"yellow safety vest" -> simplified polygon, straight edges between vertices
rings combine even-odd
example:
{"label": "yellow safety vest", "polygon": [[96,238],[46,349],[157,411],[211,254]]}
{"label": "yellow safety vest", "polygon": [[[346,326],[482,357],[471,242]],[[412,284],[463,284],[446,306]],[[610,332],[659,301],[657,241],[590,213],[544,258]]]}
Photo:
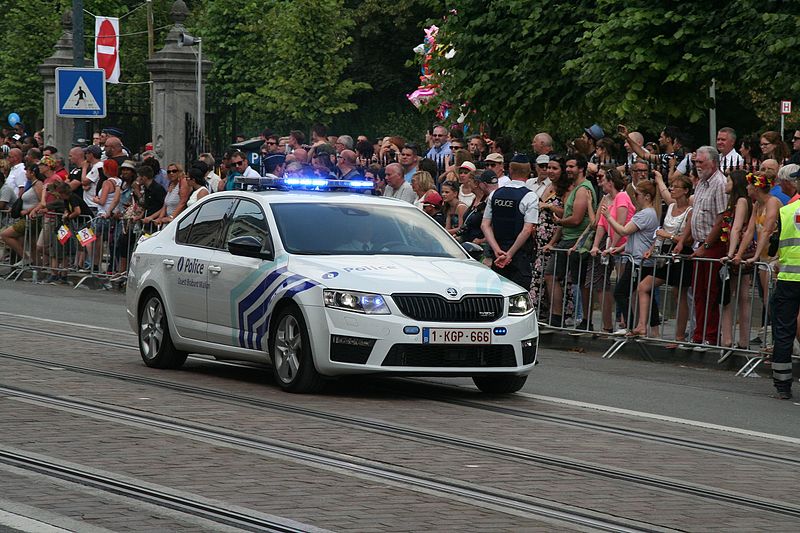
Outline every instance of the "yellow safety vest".
{"label": "yellow safety vest", "polygon": [[793,202],[781,208],[780,213],[781,228],[779,244],[779,255],[780,271],[778,275],[778,280],[793,281],[800,282],[800,202]]}

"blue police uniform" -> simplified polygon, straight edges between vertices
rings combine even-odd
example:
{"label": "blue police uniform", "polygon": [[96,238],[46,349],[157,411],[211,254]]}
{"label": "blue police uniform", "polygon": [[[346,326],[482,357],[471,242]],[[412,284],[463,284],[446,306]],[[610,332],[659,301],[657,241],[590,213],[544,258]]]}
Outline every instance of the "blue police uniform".
{"label": "blue police uniform", "polygon": [[[506,186],[498,189],[493,193],[491,201],[491,219],[492,229],[496,240],[501,249],[507,250],[513,245],[525,224],[524,215],[520,210],[520,205],[524,197],[532,191],[526,187],[516,187]],[[495,271],[526,289],[530,288],[532,278],[531,257],[531,242],[530,240],[515,253],[510,263],[503,268],[492,266]]]}

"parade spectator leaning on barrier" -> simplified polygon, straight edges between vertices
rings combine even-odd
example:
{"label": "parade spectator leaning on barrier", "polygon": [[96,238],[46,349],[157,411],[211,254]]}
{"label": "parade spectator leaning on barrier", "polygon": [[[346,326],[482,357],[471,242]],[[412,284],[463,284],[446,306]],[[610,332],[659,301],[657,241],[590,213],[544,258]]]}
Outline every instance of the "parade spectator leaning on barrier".
{"label": "parade spectator leaning on barrier", "polygon": [[569,185],[565,172],[565,161],[563,157],[553,153],[549,161],[547,175],[550,183],[539,196],[539,222],[534,233],[535,248],[536,252],[534,258],[531,289],[531,295],[534,301],[539,303],[538,309],[541,313],[543,307],[540,302],[546,301],[550,294],[542,294],[542,284],[544,280],[544,272],[551,253],[546,248],[548,244],[552,245],[551,240],[556,233],[557,227],[553,215],[562,216],[564,202]]}
{"label": "parade spectator leaning on barrier", "polygon": [[31,181],[31,186],[22,195],[22,204],[21,217],[12,225],[7,227],[0,232],[0,239],[14,251],[21,260],[13,266],[21,266],[30,264],[33,256],[30,246],[35,243],[28,241],[29,250],[22,250],[26,243],[25,238],[26,234],[31,235],[38,235],[40,227],[40,220],[36,214],[43,195],[44,187],[43,181],[39,177],[38,168],[34,165],[29,165],[26,169],[27,180]]}
{"label": "parade spectator leaning on barrier", "polygon": [[36,213],[41,217],[41,229],[38,235],[30,235],[36,239],[36,256],[42,260],[36,262],[43,265],[50,265],[50,255],[52,244],[57,228],[57,221],[56,212],[60,211],[63,206],[60,198],[51,191],[48,191],[48,187],[55,183],[63,182],[62,178],[55,171],[57,164],[53,156],[43,156],[38,165],[38,172],[44,186],[42,195],[39,204],[36,209]]}
{"label": "parade spectator leaning on barrier", "polygon": [[[565,251],[574,247],[586,228],[591,222],[596,203],[595,189],[586,177],[588,162],[582,155],[570,155],[566,161],[566,175],[572,187],[565,201],[563,217],[554,214],[554,220],[559,226],[550,242],[556,245],[549,244],[544,247],[545,251],[555,250],[546,266],[545,275],[551,306],[551,325],[562,328],[563,312],[562,304],[564,291],[561,282],[565,281],[568,270],[570,283],[582,285],[586,278],[586,257],[588,253],[575,253],[569,254]],[[579,329],[588,329],[588,324],[581,324]]]}
{"label": "parade spectator leaning on barrier", "polygon": [[92,145],[84,149],[84,153],[85,159],[83,163],[82,176],[83,198],[92,213],[88,213],[93,217],[96,215],[98,204],[93,200],[97,195],[97,185],[100,180],[103,163],[101,159],[102,151],[100,147],[96,145]]}
{"label": "parade spectator leaning on barrier", "polygon": [[[692,257],[700,258],[719,259],[724,256],[727,250],[721,240],[710,241],[709,236],[718,218],[726,210],[727,200],[725,192],[727,180],[718,167],[718,151],[712,146],[701,146],[696,152],[694,159],[699,178],[693,197],[693,209],[690,215],[690,221],[676,245],[675,252],[679,252],[692,241],[694,250]],[[694,266],[693,288],[695,327],[692,341],[697,344],[706,344],[715,345],[717,341],[719,318],[720,279],[719,272],[722,264],[718,261],[698,261]]]}
{"label": "parade spectator leaning on barrier", "polygon": [[[658,307],[650,303],[657,288],[666,283],[672,287],[677,307],[675,338],[676,342],[685,342],[690,309],[688,295],[692,280],[692,268],[687,256],[673,261],[670,257],[674,250],[675,244],[687,225],[692,208],[689,202],[693,184],[688,176],[678,176],[671,181],[670,196],[672,200],[668,207],[662,224],[655,233],[656,238],[649,250],[644,253],[643,258],[650,261],[647,267],[643,268],[637,291],[639,310],[648,309],[657,318],[650,323],[659,323]],[[635,331],[646,331],[647,322],[645,314],[640,314]],[[668,256],[651,260],[652,255]],[[669,344],[668,348],[676,348],[678,344]]]}
{"label": "parade spectator leaning on barrier", "polygon": [[[602,329],[605,333],[613,332],[613,318],[612,314],[614,302],[611,289],[611,278],[614,262],[610,257],[623,251],[627,238],[612,229],[605,217],[596,217],[596,231],[590,252],[591,256],[590,269],[591,276],[586,279],[584,294],[588,299],[590,287],[594,292],[596,301],[601,302]],[[628,194],[625,190],[625,180],[617,169],[610,166],[601,166],[598,171],[597,178],[604,195],[600,205],[606,205],[612,217],[623,227],[629,223],[636,210]]]}
{"label": "parade spectator leaning on barrier", "polygon": [[[747,173],[747,190],[750,198],[754,203],[751,216],[737,253],[733,258],[733,263],[737,265],[741,263],[750,264],[757,262],[770,262],[769,248],[770,238],[777,228],[777,223],[780,209],[783,205],[780,200],[770,194],[773,184],[771,174],[759,173]],[[759,266],[758,273],[762,288],[769,287],[770,273],[764,266]],[[756,244],[754,252],[750,257],[746,257],[746,252],[755,239]]]}
{"label": "parade spectator leaning on barrier", "polygon": [[[622,308],[630,311],[626,320],[626,324],[633,324],[634,315],[630,300],[630,295],[634,270],[642,266],[645,253],[651,249],[658,226],[658,217],[654,208],[653,203],[656,193],[654,184],[649,181],[642,181],[637,185],[635,193],[641,207],[636,212],[628,223],[623,226],[614,218],[608,206],[602,206],[600,213],[608,222],[610,228],[619,234],[627,237],[624,252],[627,257],[624,258],[624,270],[617,284],[614,294],[617,301],[622,303]],[[649,325],[654,329],[659,325],[657,312],[653,313],[650,308],[638,308],[639,325],[643,325],[642,317],[649,318]],[[637,327],[627,332],[627,336],[646,336],[648,332],[646,328]],[[658,330],[650,330],[652,336],[658,337]]]}

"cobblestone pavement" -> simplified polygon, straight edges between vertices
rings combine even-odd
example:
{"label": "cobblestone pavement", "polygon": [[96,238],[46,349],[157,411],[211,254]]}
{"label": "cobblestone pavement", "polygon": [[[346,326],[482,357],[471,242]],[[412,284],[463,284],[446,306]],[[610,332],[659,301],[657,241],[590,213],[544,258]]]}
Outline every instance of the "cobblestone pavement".
{"label": "cobblestone pavement", "polygon": [[[262,440],[335,453],[342,458],[396,466],[443,481],[451,480],[514,497],[545,500],[671,529],[698,531],[771,531],[796,529],[797,518],[663,489],[446,444],[369,429],[107,377],[84,375],[59,367],[59,362],[188,384],[327,412],[373,420],[496,445],[621,471],[637,473],[768,500],[792,502],[800,467],[723,455],[545,421],[517,417],[418,397],[418,389],[436,392],[438,387],[394,380],[345,380],[321,395],[303,396],[283,394],[263,369],[221,365],[191,358],[182,372],[154,371],[143,366],[135,350],[0,329],[2,351],[51,361],[39,366],[0,357],[0,385],[226,430]],[[226,505],[334,531],[561,531],[566,524],[491,505],[253,449],[56,406],[5,394],[0,400],[0,448],[21,450],[193,495]],[[0,508],[33,519],[60,517],[67,531],[78,525],[116,531],[219,531],[221,526],[189,515],[9,467],[1,467]],[[558,415],[749,450],[780,450],[783,455],[797,457],[800,445],[625,415],[550,404],[523,397],[488,398],[469,391],[451,392],[460,398],[542,414]],[[131,334],[85,330],[86,337],[136,346]],[[43,321],[30,325],[64,331]]]}

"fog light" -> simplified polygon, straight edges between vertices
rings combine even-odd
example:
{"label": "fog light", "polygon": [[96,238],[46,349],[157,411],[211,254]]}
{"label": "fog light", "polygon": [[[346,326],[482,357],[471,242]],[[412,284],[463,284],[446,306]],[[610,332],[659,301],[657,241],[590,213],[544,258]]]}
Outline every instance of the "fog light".
{"label": "fog light", "polygon": [[501,336],[506,335],[508,330],[504,327],[495,327],[493,331],[494,335]]}

